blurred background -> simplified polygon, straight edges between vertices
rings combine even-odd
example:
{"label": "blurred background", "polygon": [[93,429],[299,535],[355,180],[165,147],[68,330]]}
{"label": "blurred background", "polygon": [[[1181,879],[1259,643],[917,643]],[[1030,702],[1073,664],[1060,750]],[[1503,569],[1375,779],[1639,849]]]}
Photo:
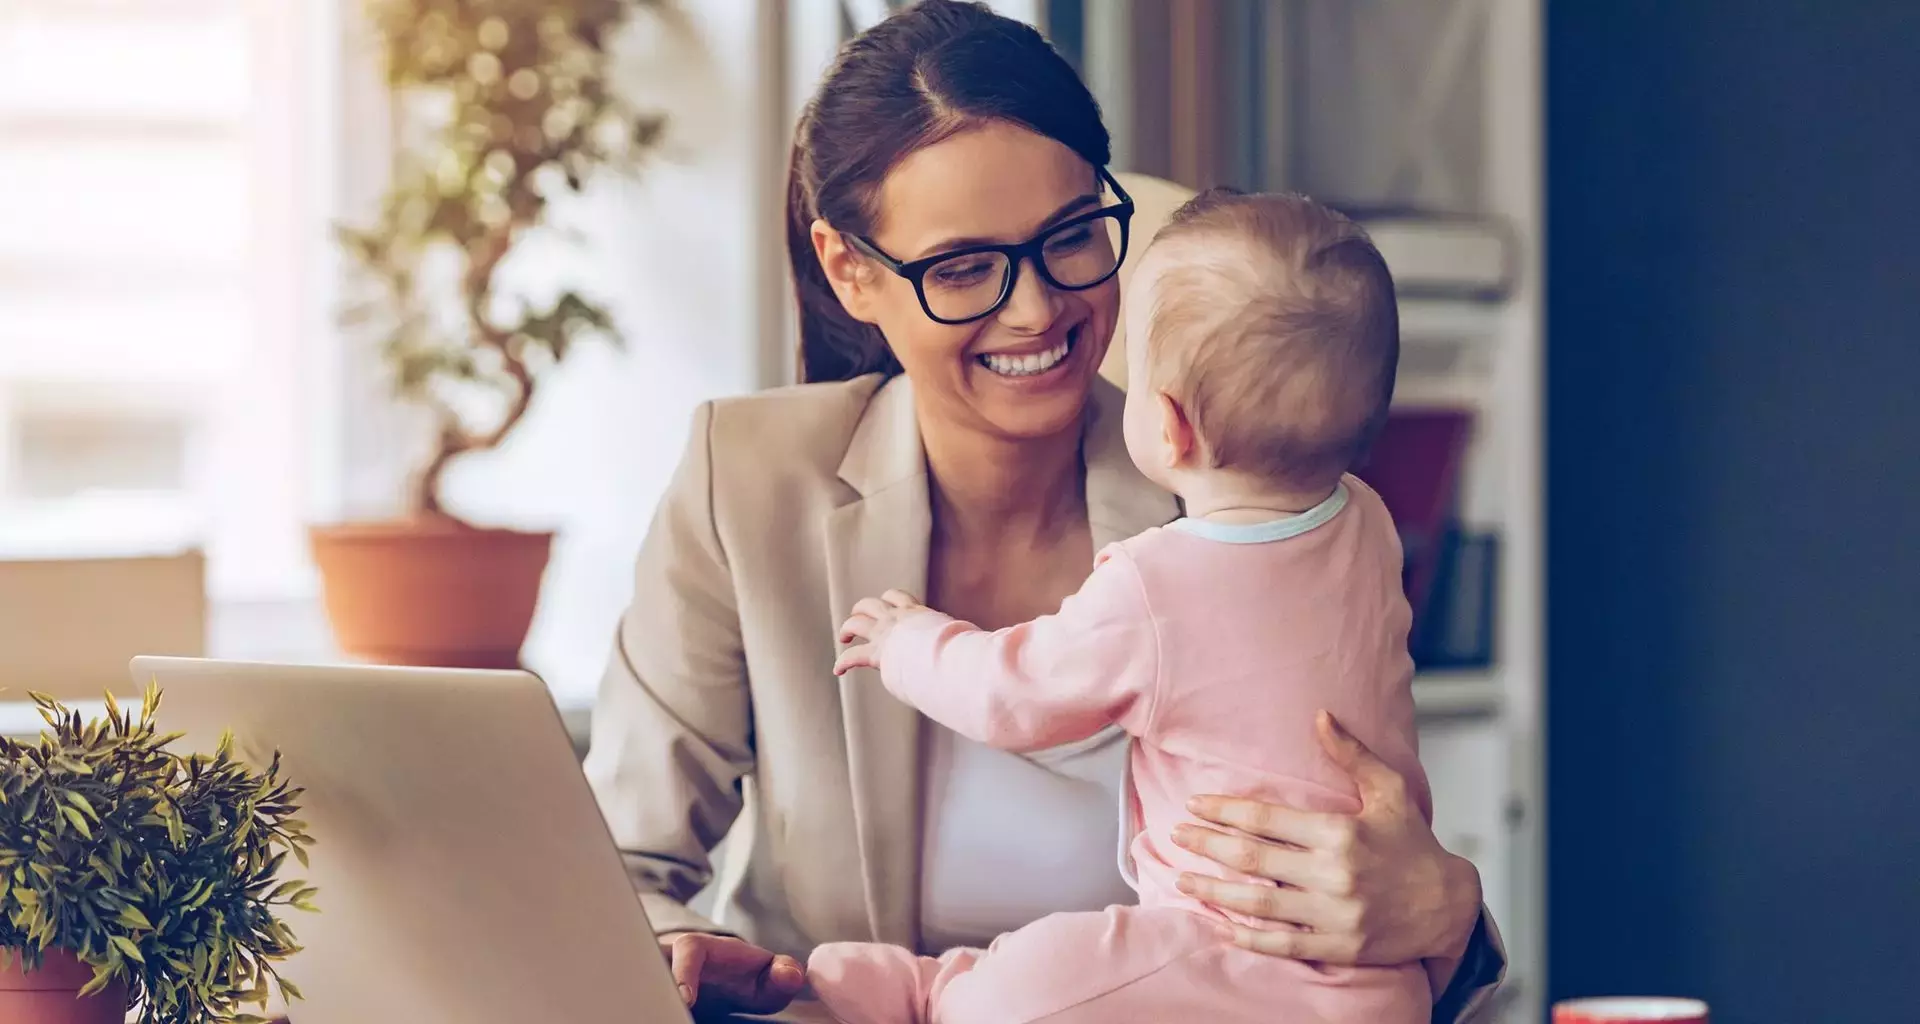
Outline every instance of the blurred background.
{"label": "blurred background", "polygon": [[[1541,1020],[1550,999],[1585,994],[1680,994],[1708,999],[1719,1022],[1902,1020],[1920,1008],[1901,966],[1919,956],[1920,743],[1920,285],[1920,3],[1873,0],[1002,0],[992,6],[1041,27],[1092,85],[1115,135],[1116,168],[1179,185],[1303,190],[1338,203],[1369,224],[1400,281],[1405,349],[1395,423],[1370,469],[1407,530],[1422,670],[1417,686],[1441,840],[1479,864],[1513,961],[1504,1019]],[[422,112],[387,87],[373,8],[460,20],[451,0],[0,0],[0,685],[84,695],[124,683],[125,656],[136,651],[287,660],[339,658],[310,549],[310,526],[398,517],[435,437],[430,418],[394,399],[382,346],[339,320],[354,272],[334,230],[376,218]],[[557,198],[502,277],[528,296],[577,290],[605,309],[624,345],[582,343],[545,370],[524,419],[498,448],[455,460],[441,488],[448,510],[476,524],[557,532],[524,655],[577,725],[585,720],[629,586],[632,560],[699,401],[794,379],[780,212],[792,121],[841,40],[900,5],[886,0],[682,0],[635,5],[608,45],[608,88],[663,124],[631,175],[595,175]]]}

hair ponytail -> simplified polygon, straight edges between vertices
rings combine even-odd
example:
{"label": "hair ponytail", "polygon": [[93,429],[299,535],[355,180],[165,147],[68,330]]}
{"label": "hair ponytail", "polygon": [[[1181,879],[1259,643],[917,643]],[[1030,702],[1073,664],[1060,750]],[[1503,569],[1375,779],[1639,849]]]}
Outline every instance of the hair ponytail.
{"label": "hair ponytail", "polygon": [[789,172],[787,202],[787,245],[798,310],[800,370],[803,382],[849,380],[868,373],[899,373],[901,367],[878,328],[849,316],[832,289],[813,249],[812,222],[822,218],[839,230],[868,235],[875,227],[875,199],[886,174],[907,155],[974,125],[993,120],[1018,125],[1062,143],[1098,168],[1110,161],[1110,139],[1092,95],[1067,62],[1031,26],[995,13],[983,4],[953,0],[921,0],[849,41],[841,50],[797,124]]}
{"label": "hair ponytail", "polygon": [[878,327],[854,319],[845,309],[830,284],[814,250],[811,233],[817,214],[807,174],[807,151],[805,145],[811,110],[801,118],[791,156],[787,195],[787,246],[798,312],[798,364],[802,382],[846,381],[873,372],[898,373],[900,368]]}

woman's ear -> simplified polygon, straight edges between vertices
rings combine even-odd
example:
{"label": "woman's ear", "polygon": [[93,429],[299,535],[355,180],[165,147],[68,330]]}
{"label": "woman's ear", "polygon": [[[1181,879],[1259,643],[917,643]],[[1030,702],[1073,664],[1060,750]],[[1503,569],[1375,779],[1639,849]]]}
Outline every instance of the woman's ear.
{"label": "woman's ear", "polygon": [[847,313],[856,320],[871,324],[876,322],[871,272],[860,255],[847,245],[843,235],[823,219],[815,219],[811,225],[811,239],[818,261],[828,282]]}
{"label": "woman's ear", "polygon": [[1162,435],[1169,469],[1180,469],[1189,468],[1189,463],[1198,457],[1198,439],[1190,420],[1178,401],[1164,391],[1156,392],[1156,399],[1160,411]]}

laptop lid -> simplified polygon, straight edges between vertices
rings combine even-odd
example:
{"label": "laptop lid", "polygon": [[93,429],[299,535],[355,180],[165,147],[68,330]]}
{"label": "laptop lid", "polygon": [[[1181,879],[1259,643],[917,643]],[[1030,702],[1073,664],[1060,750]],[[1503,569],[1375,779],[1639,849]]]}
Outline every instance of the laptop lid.
{"label": "laptop lid", "polygon": [[135,684],[156,681],[165,692],[158,718],[164,729],[186,731],[181,750],[212,750],[224,728],[235,731],[238,753],[261,764],[278,748],[286,777],[306,789],[301,814],[317,842],[303,876],[318,888],[318,914],[291,913],[289,923],[305,948],[284,969],[306,997],[289,1009],[296,1024],[358,1024],[376,1020],[516,1024],[532,1021],[689,1021],[546,687],[529,673],[355,666],[290,666],[139,656],[130,665]]}

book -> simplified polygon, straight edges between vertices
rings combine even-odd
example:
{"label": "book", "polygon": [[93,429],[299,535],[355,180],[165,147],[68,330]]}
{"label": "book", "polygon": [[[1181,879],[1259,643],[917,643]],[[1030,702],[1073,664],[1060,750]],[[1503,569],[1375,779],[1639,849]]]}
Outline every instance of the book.
{"label": "book", "polygon": [[1422,628],[1453,514],[1457,486],[1474,420],[1472,411],[1463,409],[1394,410],[1356,474],[1380,495],[1402,537],[1406,592],[1413,612],[1415,637]]}
{"label": "book", "polygon": [[1515,234],[1503,223],[1493,219],[1395,209],[1348,208],[1344,211],[1364,228],[1394,275],[1396,290],[1404,298],[1443,298],[1497,300],[1511,292],[1517,267]]}
{"label": "book", "polygon": [[1423,670],[1486,668],[1494,659],[1498,553],[1497,535],[1466,532],[1456,527],[1447,530],[1436,553],[1434,580],[1419,631],[1410,638],[1410,650],[1417,667]]}

